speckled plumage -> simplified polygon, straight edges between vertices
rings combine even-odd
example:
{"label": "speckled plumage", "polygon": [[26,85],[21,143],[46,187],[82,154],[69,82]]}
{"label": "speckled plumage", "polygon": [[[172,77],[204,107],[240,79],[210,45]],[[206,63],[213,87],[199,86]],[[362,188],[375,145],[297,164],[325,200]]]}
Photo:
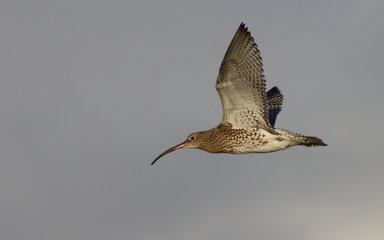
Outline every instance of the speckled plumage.
{"label": "speckled plumage", "polygon": [[274,128],[276,118],[282,108],[283,96],[278,88],[274,87],[266,93],[266,83],[263,72],[263,67],[261,55],[253,38],[243,22],[236,32],[227,50],[219,70],[219,74],[216,83],[216,88],[219,94],[222,104],[223,114],[221,123],[216,127],[206,131],[191,133],[185,141],[167,150],[158,156],[152,163],[151,166],[160,158],[166,154],[178,149],[187,148],[197,148],[212,153],[264,153],[278,151],[295,145],[314,146],[327,146],[320,138],[306,136],[286,130]]}

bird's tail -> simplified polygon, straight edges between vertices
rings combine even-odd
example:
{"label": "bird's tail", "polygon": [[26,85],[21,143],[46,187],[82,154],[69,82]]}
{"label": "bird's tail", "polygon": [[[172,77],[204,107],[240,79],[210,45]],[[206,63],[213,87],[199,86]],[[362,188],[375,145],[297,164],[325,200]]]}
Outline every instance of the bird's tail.
{"label": "bird's tail", "polygon": [[320,138],[311,136],[303,136],[299,138],[300,140],[300,145],[303,145],[308,147],[321,146],[327,146],[327,144],[323,142]]}
{"label": "bird's tail", "polygon": [[289,140],[293,142],[293,145],[301,145],[309,147],[322,146],[327,146],[327,144],[323,142],[320,138],[312,136],[307,136],[292,132],[287,130],[281,129],[274,129],[283,136],[287,137]]}

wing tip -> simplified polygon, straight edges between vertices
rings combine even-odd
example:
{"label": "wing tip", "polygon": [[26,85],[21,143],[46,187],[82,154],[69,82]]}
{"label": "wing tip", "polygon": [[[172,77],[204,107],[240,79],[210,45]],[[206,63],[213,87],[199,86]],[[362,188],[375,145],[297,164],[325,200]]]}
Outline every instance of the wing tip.
{"label": "wing tip", "polygon": [[280,90],[277,86],[272,87],[267,93],[267,96],[270,97],[278,95],[281,95],[282,98],[283,96]]}
{"label": "wing tip", "polygon": [[282,111],[283,96],[281,92],[277,86],[273,86],[267,93],[268,109],[268,114],[269,122],[274,129],[278,114]]}
{"label": "wing tip", "polygon": [[[256,50],[259,56],[260,54],[260,50],[259,52],[258,46],[252,35],[252,34],[248,28],[245,24],[246,23],[242,22],[241,23],[236,33],[235,34],[235,38],[236,36],[240,37],[240,36],[244,37],[244,38],[249,40],[252,45]],[[260,64],[263,65],[262,61],[261,60],[261,55],[260,57]]]}
{"label": "wing tip", "polygon": [[240,27],[239,25],[238,31],[241,31],[247,33],[247,34],[251,35],[250,31],[249,31],[247,26],[246,26],[244,22],[241,22]]}

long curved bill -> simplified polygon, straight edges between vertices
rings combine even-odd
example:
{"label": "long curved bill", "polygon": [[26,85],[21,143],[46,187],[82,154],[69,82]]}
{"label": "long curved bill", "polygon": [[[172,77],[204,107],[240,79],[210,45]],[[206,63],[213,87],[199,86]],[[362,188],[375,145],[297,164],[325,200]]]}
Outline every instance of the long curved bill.
{"label": "long curved bill", "polygon": [[185,147],[186,147],[186,141],[185,141],[181,143],[171,148],[170,148],[159,155],[151,164],[151,166],[159,159],[165,155],[176,150],[181,149]]}

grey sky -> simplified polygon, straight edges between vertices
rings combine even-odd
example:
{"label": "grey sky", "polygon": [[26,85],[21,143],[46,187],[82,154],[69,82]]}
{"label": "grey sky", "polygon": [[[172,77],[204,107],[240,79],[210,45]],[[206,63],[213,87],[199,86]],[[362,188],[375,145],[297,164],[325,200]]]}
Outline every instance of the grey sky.
{"label": "grey sky", "polygon": [[[144,240],[247,239],[324,240],[380,240],[384,238],[384,161],[382,155],[383,116],[382,103],[384,48],[384,1],[363,1],[110,1],[70,0],[66,1],[1,1],[0,6],[0,113],[0,238],[10,240],[127,239]],[[285,97],[284,107],[277,121],[276,126],[323,138],[329,146],[324,148],[310,148],[298,147],[270,154],[231,155],[221,154],[215,155],[196,150],[184,150],[167,155],[151,168],[150,163],[163,150],[180,142],[191,132],[215,127],[221,119],[221,104],[214,87],[220,62],[235,31],[242,20],[249,27],[262,53],[268,87],[279,86]]]}

